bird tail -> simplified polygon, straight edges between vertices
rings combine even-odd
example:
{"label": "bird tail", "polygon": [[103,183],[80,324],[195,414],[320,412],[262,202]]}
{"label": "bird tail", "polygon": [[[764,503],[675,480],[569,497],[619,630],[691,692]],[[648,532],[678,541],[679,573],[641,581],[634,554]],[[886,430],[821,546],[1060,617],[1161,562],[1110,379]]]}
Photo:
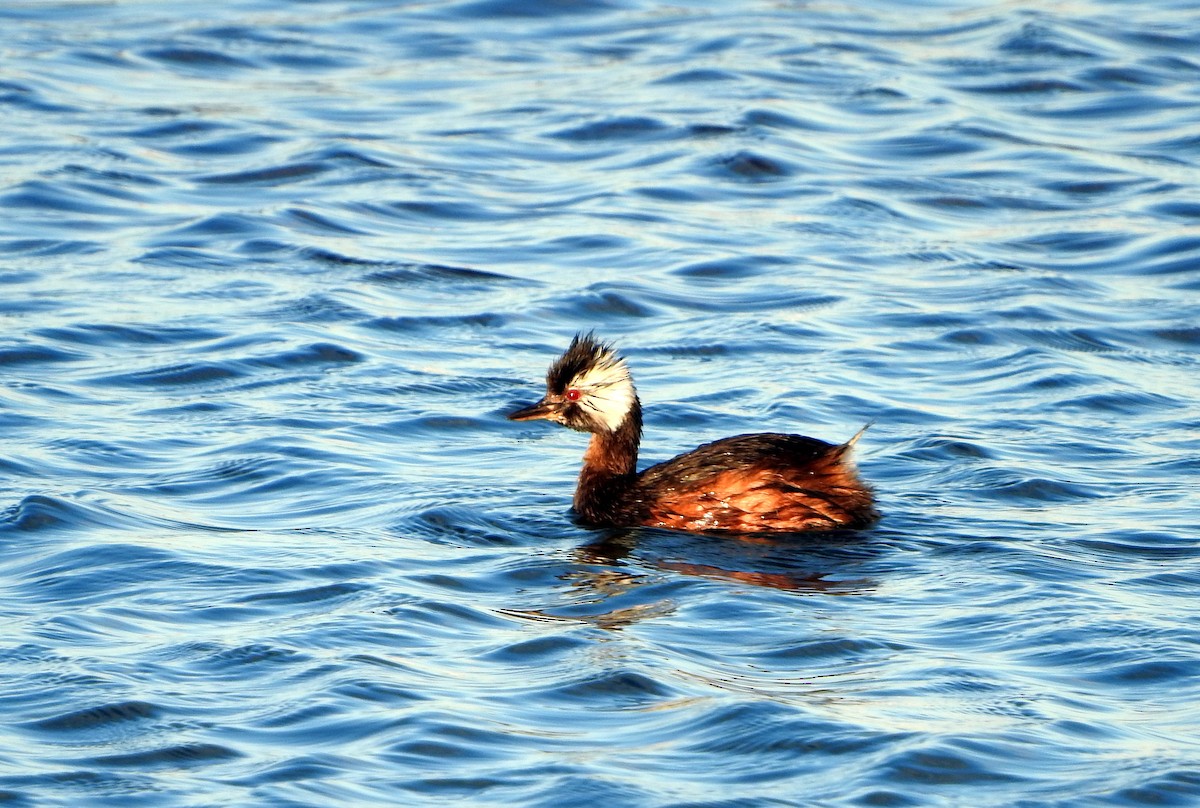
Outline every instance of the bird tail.
{"label": "bird tail", "polygon": [[843,453],[851,450],[863,435],[874,423],[874,420],[866,424],[859,430],[847,441],[839,447]]}

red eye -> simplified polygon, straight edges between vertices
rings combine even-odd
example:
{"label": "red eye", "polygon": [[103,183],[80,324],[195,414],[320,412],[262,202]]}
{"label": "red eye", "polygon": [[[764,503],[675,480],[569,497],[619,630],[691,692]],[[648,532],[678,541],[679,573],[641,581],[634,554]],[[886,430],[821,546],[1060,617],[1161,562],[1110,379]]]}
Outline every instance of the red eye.
{"label": "red eye", "polygon": [[578,401],[581,397],[581,393],[578,389],[570,388],[565,392],[565,398],[570,401]]}

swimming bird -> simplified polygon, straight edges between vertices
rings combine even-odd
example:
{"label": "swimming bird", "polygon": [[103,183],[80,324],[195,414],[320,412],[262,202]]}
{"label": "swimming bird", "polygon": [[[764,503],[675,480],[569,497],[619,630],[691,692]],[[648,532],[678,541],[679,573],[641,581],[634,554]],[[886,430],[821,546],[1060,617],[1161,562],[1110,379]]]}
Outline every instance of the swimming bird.
{"label": "swimming bird", "polygon": [[573,509],[581,523],[597,526],[650,526],[688,531],[777,532],[823,531],[864,528],[878,518],[871,490],[859,478],[849,453],[868,427],[838,446],[812,437],[778,433],[745,434],[717,440],[638,472],[636,467],[643,426],[641,405],[628,366],[612,345],[598,340],[591,333],[576,335],[564,353],[548,369],[545,395],[540,401],[507,414],[511,421],[547,420],[591,434],[573,500]]}

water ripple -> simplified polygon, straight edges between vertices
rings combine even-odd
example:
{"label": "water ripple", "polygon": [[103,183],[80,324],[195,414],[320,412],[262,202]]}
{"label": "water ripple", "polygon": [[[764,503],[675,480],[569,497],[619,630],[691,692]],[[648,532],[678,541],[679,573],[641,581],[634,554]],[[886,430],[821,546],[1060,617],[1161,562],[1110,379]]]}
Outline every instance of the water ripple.
{"label": "water ripple", "polygon": [[[1178,0],[1115,8],[1089,0],[1064,9],[943,4],[787,7],[469,0],[443,5],[217,4],[200,16],[151,0],[133,4],[27,4],[5,8],[0,245],[0,430],[1,693],[0,799],[15,805],[220,802],[281,804],[698,805],[1183,805],[1195,801],[1196,608],[1197,256],[1196,16]],[[623,346],[645,405],[645,462],[733,433],[781,429],[838,441],[873,420],[856,454],[885,516],[872,531],[827,537],[716,538],[654,530],[588,531],[567,512],[586,436],[502,418],[539,395],[547,364],[574,332],[592,329]]]}

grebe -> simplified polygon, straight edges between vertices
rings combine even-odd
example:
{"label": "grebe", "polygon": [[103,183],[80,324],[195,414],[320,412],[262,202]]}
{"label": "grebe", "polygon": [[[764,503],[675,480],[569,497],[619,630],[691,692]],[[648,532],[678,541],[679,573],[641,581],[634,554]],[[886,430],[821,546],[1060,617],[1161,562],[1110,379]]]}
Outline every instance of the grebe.
{"label": "grebe", "polygon": [[577,334],[566,351],[548,370],[546,395],[537,403],[508,414],[510,421],[545,419],[591,434],[572,504],[581,522],[598,526],[651,526],[690,531],[822,531],[868,527],[877,517],[870,489],[860,481],[849,455],[866,426],[844,444],[834,445],[811,437],[774,433],[747,434],[717,440],[637,473],[636,464],[642,429],[642,409],[626,363],[610,345],[599,341],[590,334]]}

